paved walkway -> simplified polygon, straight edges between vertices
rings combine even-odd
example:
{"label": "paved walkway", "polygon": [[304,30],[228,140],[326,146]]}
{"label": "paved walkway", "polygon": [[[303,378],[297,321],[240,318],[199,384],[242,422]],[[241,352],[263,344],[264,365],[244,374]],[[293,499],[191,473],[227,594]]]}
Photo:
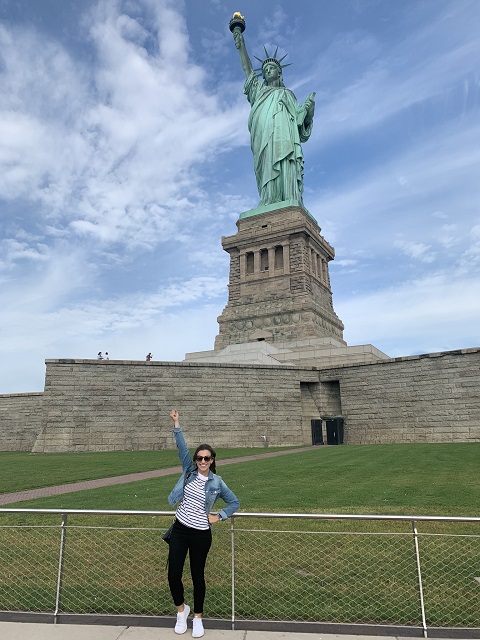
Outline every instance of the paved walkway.
{"label": "paved walkway", "polygon": [[[0,639],[5,640],[65,640],[66,637],[70,640],[173,640],[177,637],[172,629],[144,627],[109,626],[62,624],[64,625],[0,622]],[[391,636],[379,635],[375,636],[332,634],[250,631],[234,631],[214,630],[206,628],[204,640],[405,640],[405,636]],[[182,638],[191,638],[190,630]],[[424,637],[418,634],[417,638]]]}
{"label": "paved walkway", "polygon": [[[181,467],[177,466],[164,469],[150,471],[84,481],[16,492],[0,494],[0,506],[38,498],[47,497],[108,486],[128,483],[181,473]],[[228,464],[244,462],[302,452],[312,450],[312,446],[308,447],[285,450],[274,452],[266,452],[261,454],[221,460],[221,466]]]}

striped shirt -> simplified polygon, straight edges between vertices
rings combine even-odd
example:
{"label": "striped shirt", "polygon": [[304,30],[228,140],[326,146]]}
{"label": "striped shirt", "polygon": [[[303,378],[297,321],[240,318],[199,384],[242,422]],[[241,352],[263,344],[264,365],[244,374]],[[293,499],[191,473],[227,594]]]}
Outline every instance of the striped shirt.
{"label": "striped shirt", "polygon": [[198,473],[193,481],[185,485],[184,489],[183,498],[180,503],[176,513],[176,519],[186,526],[192,528],[203,530],[209,529],[208,517],[205,510],[205,498],[206,482],[209,476],[204,476]]}

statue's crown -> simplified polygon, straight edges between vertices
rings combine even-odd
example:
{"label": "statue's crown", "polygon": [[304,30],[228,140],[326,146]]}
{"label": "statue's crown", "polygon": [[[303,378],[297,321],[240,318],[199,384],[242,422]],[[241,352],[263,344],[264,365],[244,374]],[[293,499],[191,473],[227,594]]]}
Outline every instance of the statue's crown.
{"label": "statue's crown", "polygon": [[262,70],[267,64],[272,63],[274,63],[280,70],[282,67],[282,66],[278,60],[274,57],[269,57],[264,60],[262,64]]}
{"label": "statue's crown", "polygon": [[285,54],[281,59],[277,59],[278,47],[276,48],[275,53],[271,57],[264,45],[264,50],[267,57],[263,60],[255,56],[254,56],[261,64],[261,68],[255,70],[255,72],[261,74],[264,68],[268,64],[273,63],[278,67],[280,71],[284,68],[291,65],[291,63],[283,65],[281,64],[282,62],[288,54]]}

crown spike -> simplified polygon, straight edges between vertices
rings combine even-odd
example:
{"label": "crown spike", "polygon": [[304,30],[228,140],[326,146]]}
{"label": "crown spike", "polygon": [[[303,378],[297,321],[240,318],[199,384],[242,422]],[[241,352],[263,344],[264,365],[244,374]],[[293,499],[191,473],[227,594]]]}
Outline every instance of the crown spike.
{"label": "crown spike", "polygon": [[[288,53],[286,54],[280,59],[277,61],[280,63],[287,57]],[[273,56],[276,57],[276,56],[277,55]],[[277,49],[278,51],[278,46]]]}
{"label": "crown spike", "polygon": [[277,46],[274,54],[273,57],[274,58],[276,59],[278,51],[278,48],[280,47]]}
{"label": "crown spike", "polygon": [[264,44],[264,49],[266,56],[267,59],[271,57],[268,52],[265,45]]}

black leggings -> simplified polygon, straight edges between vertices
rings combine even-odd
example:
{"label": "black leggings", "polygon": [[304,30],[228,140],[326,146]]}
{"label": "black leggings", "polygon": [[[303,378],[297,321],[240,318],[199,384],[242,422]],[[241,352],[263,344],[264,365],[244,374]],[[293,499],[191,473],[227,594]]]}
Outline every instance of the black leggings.
{"label": "black leggings", "polygon": [[190,567],[193,585],[194,603],[194,613],[199,614],[203,613],[203,609],[206,589],[204,573],[207,556],[211,546],[212,538],[211,529],[203,530],[194,529],[186,526],[176,520],[174,524],[169,546],[168,577],[170,589],[175,605],[180,607],[184,602],[184,588],[182,580],[183,570],[187,552],[189,552]]}

